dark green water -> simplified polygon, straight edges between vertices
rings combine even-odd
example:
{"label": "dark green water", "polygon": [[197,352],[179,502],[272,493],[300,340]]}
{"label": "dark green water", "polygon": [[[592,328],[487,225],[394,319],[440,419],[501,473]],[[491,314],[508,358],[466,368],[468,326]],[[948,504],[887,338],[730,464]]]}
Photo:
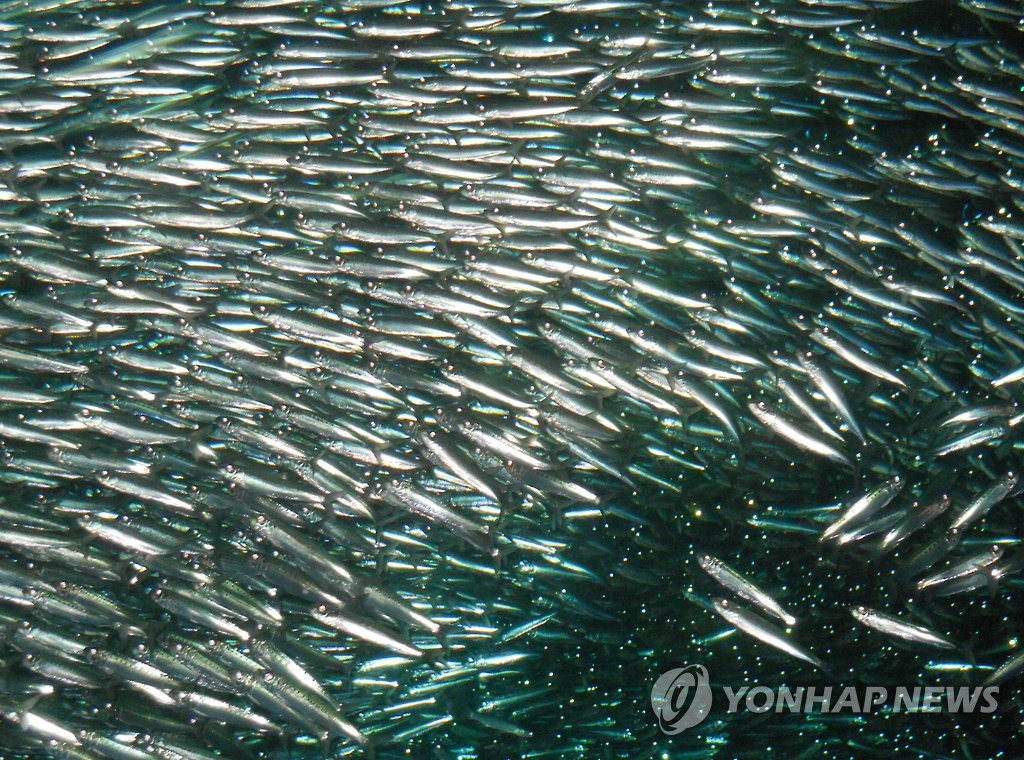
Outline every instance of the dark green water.
{"label": "dark green water", "polygon": [[[634,1],[416,4],[239,1],[234,3],[6,3],[0,6],[0,643],[0,757],[816,757],[1014,758],[1020,741],[1021,505],[1019,496],[1024,262],[1024,97],[1020,5],[996,2],[649,3]],[[728,714],[723,688],[980,686],[1000,685],[995,713]],[[707,668],[715,700],[707,720],[674,736],[660,731],[650,693],[661,673],[695,663]],[[720,559],[798,621],[734,625],[723,610],[772,617],[766,607],[700,569],[704,554]],[[862,624],[857,607],[884,616]]]}

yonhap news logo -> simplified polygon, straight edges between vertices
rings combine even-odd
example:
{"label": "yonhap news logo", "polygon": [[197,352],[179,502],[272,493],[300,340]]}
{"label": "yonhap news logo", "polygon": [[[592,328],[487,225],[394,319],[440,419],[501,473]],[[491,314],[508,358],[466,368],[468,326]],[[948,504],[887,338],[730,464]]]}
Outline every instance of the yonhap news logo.
{"label": "yonhap news logo", "polygon": [[712,703],[712,693],[706,669],[700,664],[671,670],[661,675],[652,688],[651,703],[661,729],[665,734],[674,735],[697,725],[707,717]]}
{"label": "yonhap news logo", "polygon": [[[998,708],[999,686],[968,687],[932,686],[895,687],[869,686],[849,686],[771,687],[759,686],[722,687],[726,713],[745,711],[753,713],[825,713],[870,714],[876,712],[901,713],[937,712],[954,713],[994,713]],[[695,664],[667,671],[658,678],[651,689],[651,702],[659,727],[665,734],[675,735],[700,724],[709,714],[714,699],[707,671],[702,665]]]}

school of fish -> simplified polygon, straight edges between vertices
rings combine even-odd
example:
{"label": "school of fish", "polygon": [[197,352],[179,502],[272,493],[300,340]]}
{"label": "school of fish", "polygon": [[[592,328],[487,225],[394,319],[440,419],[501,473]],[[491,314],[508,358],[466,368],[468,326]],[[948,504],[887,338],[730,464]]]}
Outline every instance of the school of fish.
{"label": "school of fish", "polygon": [[[995,757],[1022,734],[1018,689],[1024,678],[1024,461],[1024,8],[1011,0],[823,0],[648,2],[642,0],[206,1],[0,0],[0,757],[70,759],[376,757]],[[704,662],[716,685],[824,683],[1000,685],[1001,709],[993,715],[720,715],[679,737],[662,736],[648,706],[651,685],[664,670]]]}

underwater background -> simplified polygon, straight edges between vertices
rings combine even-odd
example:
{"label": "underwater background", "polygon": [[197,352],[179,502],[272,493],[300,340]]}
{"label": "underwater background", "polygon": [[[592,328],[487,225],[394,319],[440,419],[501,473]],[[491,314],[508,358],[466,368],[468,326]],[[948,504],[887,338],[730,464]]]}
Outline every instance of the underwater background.
{"label": "underwater background", "polygon": [[[1013,0],[708,2],[589,0],[502,2],[74,2],[0,2],[0,758],[588,757],[969,758],[1021,757],[1023,501],[1018,497],[1024,369],[1024,10]],[[720,699],[702,724],[670,737],[659,729],[650,690],[663,672],[699,662],[714,686],[1000,686],[995,712],[727,714]]]}

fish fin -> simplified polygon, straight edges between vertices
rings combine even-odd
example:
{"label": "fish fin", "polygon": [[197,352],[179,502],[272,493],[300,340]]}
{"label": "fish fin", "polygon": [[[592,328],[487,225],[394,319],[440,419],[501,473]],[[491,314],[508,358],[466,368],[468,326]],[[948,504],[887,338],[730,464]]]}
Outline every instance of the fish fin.
{"label": "fish fin", "polygon": [[512,160],[511,164],[522,166],[521,162],[520,155],[528,142],[527,138],[523,138],[513,142],[511,148]]}

